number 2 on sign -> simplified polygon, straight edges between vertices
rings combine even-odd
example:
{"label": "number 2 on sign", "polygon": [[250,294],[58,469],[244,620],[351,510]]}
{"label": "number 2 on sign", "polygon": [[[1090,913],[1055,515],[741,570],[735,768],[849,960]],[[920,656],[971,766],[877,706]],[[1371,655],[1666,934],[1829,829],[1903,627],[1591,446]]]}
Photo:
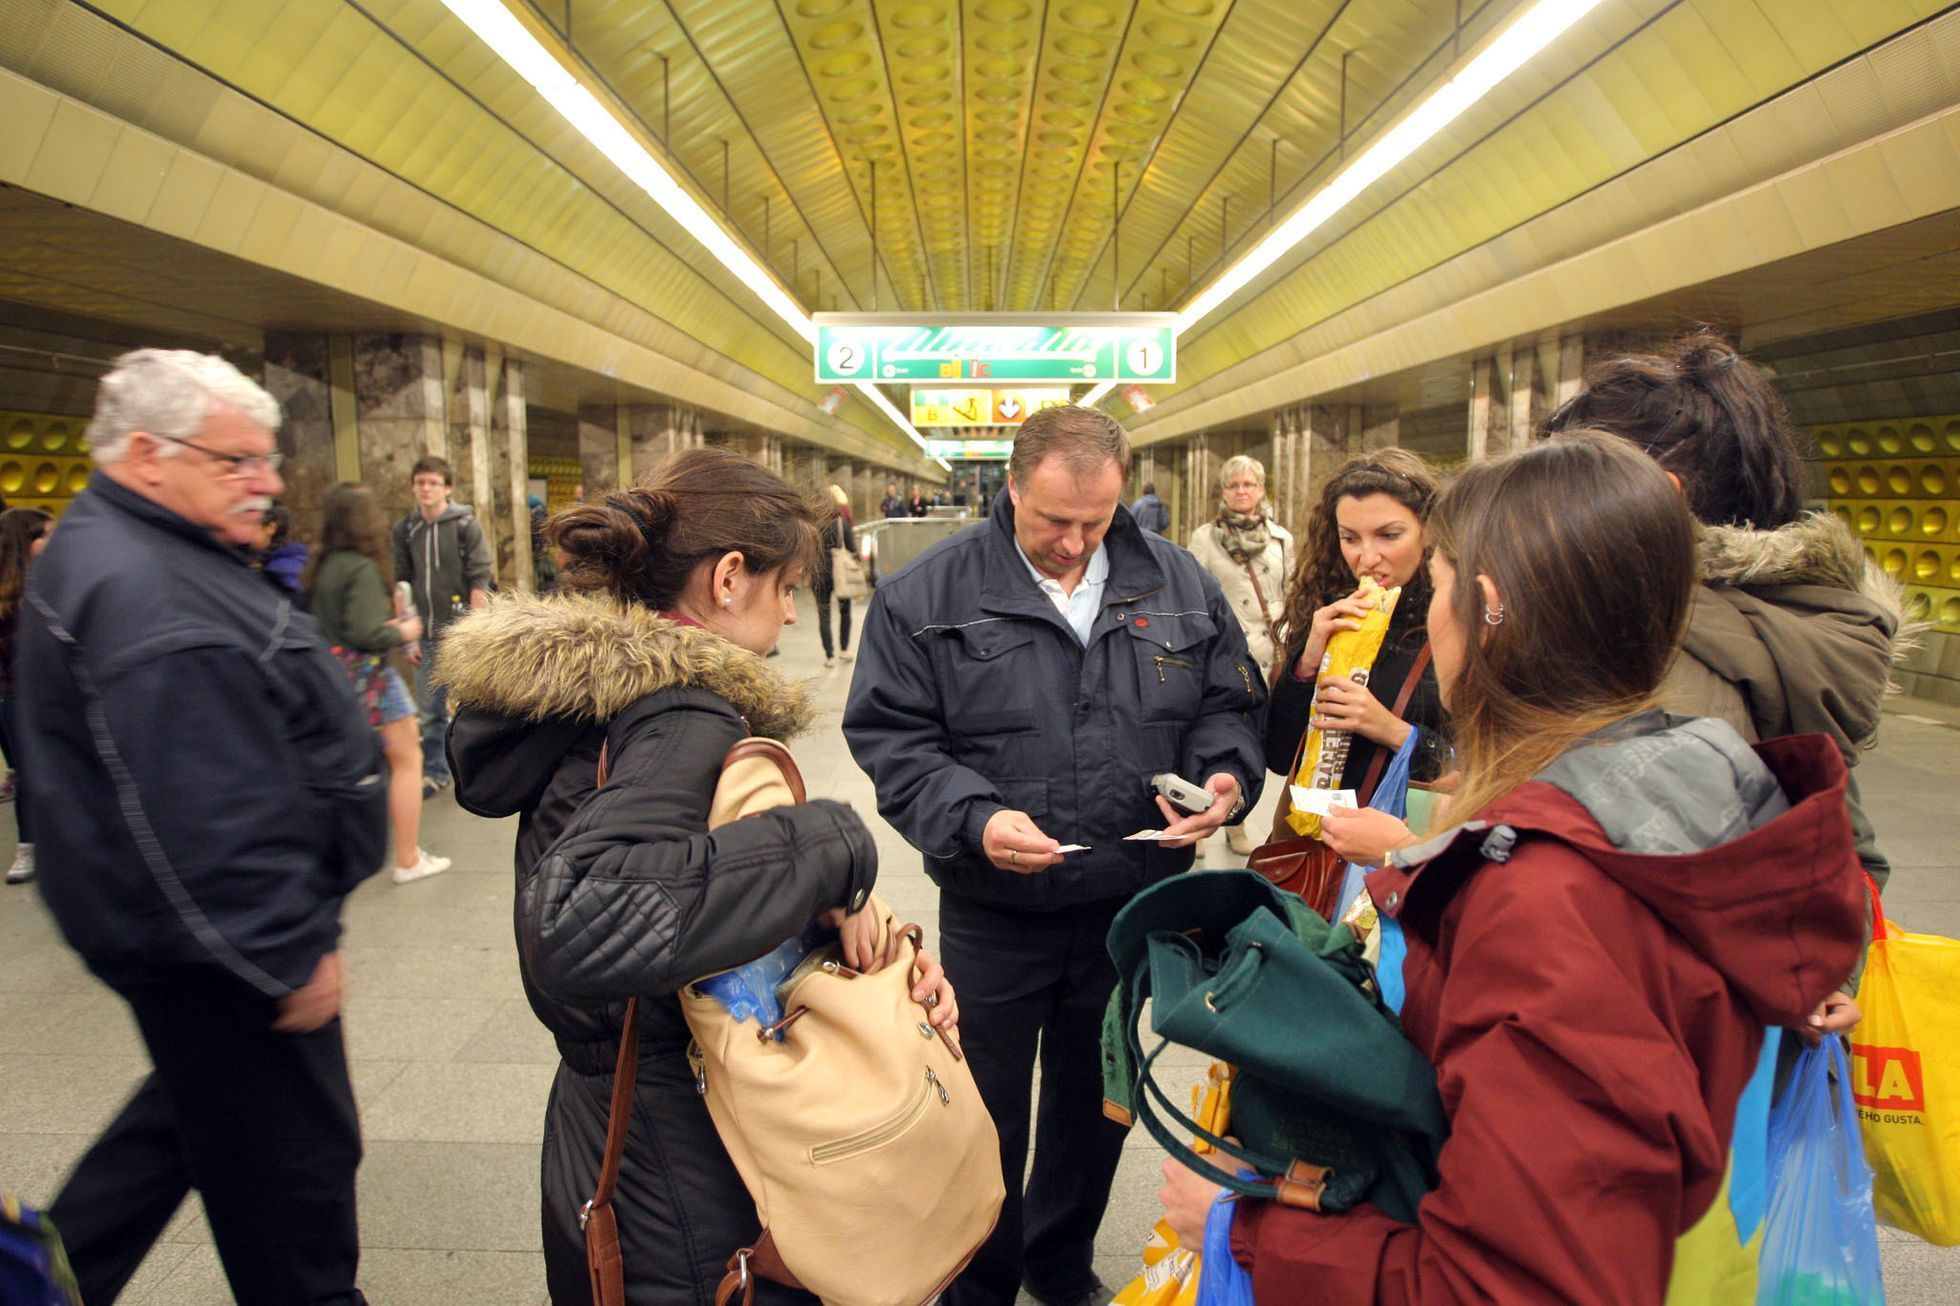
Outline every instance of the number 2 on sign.
{"label": "number 2 on sign", "polygon": [[856,344],[840,342],[832,345],[829,352],[829,361],[833,372],[846,376],[855,374],[863,366],[863,354]]}

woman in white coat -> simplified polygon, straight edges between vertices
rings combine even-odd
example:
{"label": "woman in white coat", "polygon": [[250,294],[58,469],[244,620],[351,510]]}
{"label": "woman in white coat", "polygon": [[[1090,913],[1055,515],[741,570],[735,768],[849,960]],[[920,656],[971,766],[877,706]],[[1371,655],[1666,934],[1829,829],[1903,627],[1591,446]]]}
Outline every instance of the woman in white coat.
{"label": "woman in white coat", "polygon": [[[1244,632],[1250,655],[1257,661],[1261,674],[1269,679],[1275,651],[1273,629],[1283,609],[1286,580],[1294,557],[1293,536],[1272,520],[1265,492],[1265,469],[1257,459],[1241,454],[1226,461],[1221,474],[1221,498],[1216,518],[1195,530],[1188,547],[1199,563],[1217,579]],[[1235,853],[1249,853],[1255,845],[1241,824],[1227,827],[1228,844]]]}

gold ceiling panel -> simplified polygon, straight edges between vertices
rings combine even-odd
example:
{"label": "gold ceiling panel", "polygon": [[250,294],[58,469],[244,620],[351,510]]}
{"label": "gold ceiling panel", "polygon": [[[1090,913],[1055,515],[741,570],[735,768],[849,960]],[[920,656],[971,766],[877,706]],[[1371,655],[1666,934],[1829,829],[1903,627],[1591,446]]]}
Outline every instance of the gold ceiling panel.
{"label": "gold ceiling panel", "polygon": [[987,311],[1004,308],[1011,300],[1003,285],[1010,261],[1014,215],[1026,205],[1039,202],[1045,221],[1055,221],[1060,202],[1044,197],[1037,200],[1027,191],[1026,165],[1033,151],[1043,147],[1042,129],[1033,100],[1037,68],[1041,61],[1042,21],[1039,6],[1027,0],[965,0],[959,7],[959,26],[964,35],[961,100],[954,105],[956,130],[963,123],[963,139],[927,185],[935,185],[957,164],[968,178],[964,196],[956,196],[950,207],[934,188],[929,202],[956,209],[964,231],[956,254],[972,310]]}

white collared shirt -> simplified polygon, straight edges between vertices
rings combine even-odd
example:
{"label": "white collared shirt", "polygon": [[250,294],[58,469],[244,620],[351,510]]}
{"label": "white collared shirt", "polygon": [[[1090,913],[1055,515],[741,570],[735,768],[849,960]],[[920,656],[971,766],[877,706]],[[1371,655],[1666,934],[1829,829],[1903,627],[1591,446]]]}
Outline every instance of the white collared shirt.
{"label": "white collared shirt", "polygon": [[1048,596],[1075,634],[1080,644],[1086,646],[1101,608],[1109,572],[1109,564],[1106,549],[1099,545],[1088,561],[1085,572],[1072,595],[1064,591],[1060,583],[1040,572],[1021,549],[1017,539],[1015,547],[1038,587]]}

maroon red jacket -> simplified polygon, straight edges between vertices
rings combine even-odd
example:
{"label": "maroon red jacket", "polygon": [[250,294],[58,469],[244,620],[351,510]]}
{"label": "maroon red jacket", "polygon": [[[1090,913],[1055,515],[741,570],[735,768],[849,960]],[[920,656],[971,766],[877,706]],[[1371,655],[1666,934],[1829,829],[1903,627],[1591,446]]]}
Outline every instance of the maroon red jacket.
{"label": "maroon red jacket", "polygon": [[[1665,747],[1689,726],[1707,737],[1689,745],[1695,765],[1708,762],[1717,723],[1653,715],[1621,745],[1579,750],[1588,776],[1545,774],[1494,803],[1478,820],[1402,857],[1367,881],[1376,904],[1399,921],[1407,942],[1403,1018],[1408,1037],[1434,1061],[1453,1132],[1440,1157],[1440,1182],[1410,1227],[1367,1207],[1341,1215],[1319,1215],[1261,1202],[1241,1203],[1233,1246],[1263,1303],[1661,1303],[1667,1290],[1675,1241],[1710,1208],[1724,1175],[1738,1098],[1757,1064],[1765,1027],[1798,1024],[1850,971],[1862,943],[1862,889],[1844,797],[1846,769],[1835,745],[1816,734],[1757,745],[1757,797],[1769,797],[1753,821],[1718,772],[1681,766]],[[1683,812],[1705,831],[1740,815],[1715,844],[1664,854],[1629,850],[1685,841],[1674,824]],[[1727,758],[1741,775],[1753,766],[1738,735]]]}

